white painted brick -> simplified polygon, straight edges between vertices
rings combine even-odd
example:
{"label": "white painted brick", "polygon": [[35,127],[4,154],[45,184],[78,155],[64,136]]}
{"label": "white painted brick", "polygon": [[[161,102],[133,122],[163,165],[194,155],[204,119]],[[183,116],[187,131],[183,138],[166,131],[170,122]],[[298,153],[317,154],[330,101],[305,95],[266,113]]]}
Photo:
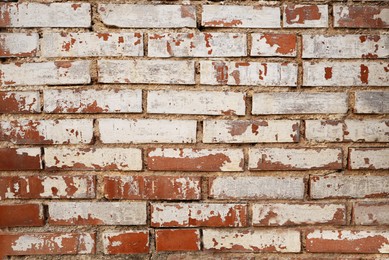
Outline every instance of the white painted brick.
{"label": "white painted brick", "polygon": [[100,138],[103,143],[192,143],[196,142],[196,138],[197,120],[173,120],[151,119],[140,119],[136,120],[122,119],[118,119],[98,119]]}
{"label": "white painted brick", "polygon": [[39,35],[36,33],[0,33],[0,57],[20,57],[35,56],[39,47]]}
{"label": "white painted brick", "polygon": [[201,91],[184,91],[162,90],[160,91],[148,91],[147,109],[148,113],[173,114],[192,114],[215,115],[245,115],[245,93],[225,92]]}
{"label": "white painted brick", "polygon": [[297,53],[296,49],[297,47],[297,39],[296,34],[274,33],[251,33],[252,41],[251,52],[251,56],[276,56],[295,57]]}
{"label": "white painted brick", "polygon": [[389,65],[387,62],[369,61],[344,62],[338,61],[322,61],[318,62],[303,62],[303,85],[306,86],[389,86]]}
{"label": "white painted brick", "polygon": [[193,61],[151,60],[139,60],[135,61],[131,60],[98,60],[99,83],[142,83],[159,84],[195,84],[194,74],[195,70]]}
{"label": "white painted brick", "polygon": [[349,148],[349,169],[389,169],[389,148]]}
{"label": "white painted brick", "polygon": [[347,141],[352,141],[375,142],[389,142],[389,120],[374,120],[365,119],[361,120],[345,120],[345,124],[344,139]]}
{"label": "white painted brick", "polygon": [[172,33],[154,34],[150,33],[148,40],[148,56],[153,57],[232,57],[247,56],[247,38],[246,34],[236,33]]}
{"label": "white painted brick", "polygon": [[333,10],[334,22],[333,22],[335,29],[336,27],[361,28],[370,28],[368,29],[377,28],[389,28],[389,8],[386,4],[380,5],[373,4],[367,5],[355,5],[333,4]]}
{"label": "white painted brick", "polygon": [[91,27],[91,7],[89,3],[82,3],[78,2],[74,3],[69,2],[67,3],[2,3],[0,6],[0,13],[4,14],[9,19],[4,19],[0,24],[1,27],[21,27],[25,28],[40,27]]}
{"label": "white painted brick", "polygon": [[109,32],[101,33],[66,33],[44,33],[41,45],[41,55],[44,57],[74,57],[117,56],[143,56],[143,35],[140,33],[113,33]]}
{"label": "white painted brick", "polygon": [[36,113],[41,112],[40,101],[40,93],[37,91],[0,91],[0,113]]}
{"label": "white painted brick", "polygon": [[359,91],[355,92],[355,105],[354,112],[360,114],[366,114],[370,113],[375,114],[389,113],[389,91]]}
{"label": "white painted brick", "polygon": [[56,61],[54,62],[30,63],[15,64],[17,63],[5,64],[0,64],[0,86],[12,86],[35,85],[57,85],[80,84],[87,84],[91,82],[90,71],[90,61]]}
{"label": "white painted brick", "polygon": [[389,202],[360,202],[354,203],[353,210],[353,218],[356,225],[389,225]]}
{"label": "white painted brick", "polygon": [[324,28],[328,27],[328,5],[308,5],[300,4],[295,5],[293,4],[289,4],[283,6],[284,13],[283,14],[284,19],[283,22],[283,28]]}
{"label": "white painted brick", "polygon": [[253,93],[253,99],[252,114],[345,114],[348,110],[348,97],[347,93],[322,93],[285,92],[273,93]]}
{"label": "white painted brick", "polygon": [[303,35],[303,52],[302,57],[305,58],[389,58],[389,35],[351,35],[347,35]]}
{"label": "white painted brick", "polygon": [[280,11],[279,7],[263,6],[248,6],[226,5],[203,5],[202,20],[202,25],[206,27],[226,27],[249,28],[280,28],[281,21],[280,20]]}
{"label": "white painted brick", "polygon": [[256,85],[265,86],[297,86],[297,64],[291,63],[280,63],[240,62],[216,61],[200,61],[200,83],[210,85],[251,85],[258,86]]}
{"label": "white painted brick", "polygon": [[203,143],[245,143],[292,142],[298,142],[299,138],[299,121],[295,120],[254,120],[250,121],[246,120],[205,120],[203,123]]}
{"label": "white painted brick", "polygon": [[310,141],[323,142],[331,142],[344,141],[344,129],[343,131],[344,124],[342,121],[336,120],[305,120],[305,133],[306,139]]}
{"label": "white painted brick", "polygon": [[196,27],[196,10],[195,6],[181,5],[145,5],[139,4],[135,5],[129,4],[99,4],[98,9],[102,22],[106,25],[128,28],[167,28]]}

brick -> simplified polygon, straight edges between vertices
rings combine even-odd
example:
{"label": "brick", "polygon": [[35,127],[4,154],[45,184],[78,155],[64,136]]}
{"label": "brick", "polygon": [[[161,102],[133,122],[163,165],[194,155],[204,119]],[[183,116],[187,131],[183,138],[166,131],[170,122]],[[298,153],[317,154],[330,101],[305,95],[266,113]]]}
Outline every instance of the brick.
{"label": "brick", "polygon": [[342,155],[343,157],[342,149],[334,148],[258,148],[250,148],[249,153],[249,164],[248,166],[250,170],[268,170],[272,171],[277,170],[307,170],[322,169],[329,170],[342,169]]}
{"label": "brick", "polygon": [[91,82],[90,71],[90,61],[57,61],[53,62],[27,63],[22,63],[0,64],[0,86],[6,87],[9,86],[38,85],[57,85],[80,84],[87,84]]}
{"label": "brick", "polygon": [[297,43],[297,39],[296,34],[276,33],[253,33],[251,35],[252,39],[252,43],[250,55],[253,56],[271,56],[292,57],[296,57],[297,51],[296,52]]}
{"label": "brick", "polygon": [[298,203],[260,203],[258,204],[253,204],[252,207],[253,214],[252,221],[253,225],[258,226],[283,226],[306,225],[326,224],[339,225],[346,225],[346,208],[344,204],[336,204]]}
{"label": "brick", "polygon": [[104,254],[140,254],[149,252],[149,231],[145,230],[133,230],[129,231],[116,231],[118,232],[111,231],[107,231],[102,234],[103,248]]}
{"label": "brick", "polygon": [[158,84],[195,84],[194,75],[195,70],[193,61],[162,60],[139,60],[135,61],[131,60],[98,60],[98,72],[99,76],[98,81],[101,83],[135,83]]}
{"label": "brick", "polygon": [[200,61],[200,83],[207,85],[249,85],[258,86],[256,85],[265,86],[297,86],[297,64],[293,63],[279,63],[269,62],[265,63],[244,61],[240,62],[218,61]]}
{"label": "brick", "polygon": [[248,210],[246,204],[226,204],[204,203],[153,203],[151,206],[151,226],[156,227],[242,227],[248,225],[247,220]]}
{"label": "brick", "polygon": [[95,198],[96,195],[95,190],[95,176],[38,176],[33,175],[29,176],[4,176],[0,177],[0,199],[76,199]]}
{"label": "brick", "polygon": [[113,119],[98,119],[98,126],[100,134],[100,140],[104,143],[192,143],[196,142],[196,137],[197,121],[193,120],[174,120],[152,119],[137,119],[133,120],[112,118]]}
{"label": "brick", "polygon": [[389,11],[389,7],[383,5],[381,6],[377,5],[349,6],[337,4],[334,4],[333,10],[334,18],[334,27],[362,28],[389,28],[389,17],[388,15]]}
{"label": "brick", "polygon": [[37,113],[41,111],[40,104],[40,96],[38,91],[24,91],[26,92],[18,91],[0,91],[0,113]]}
{"label": "brick", "polygon": [[287,4],[289,5],[284,5],[284,16],[283,27],[288,28],[324,28],[328,27],[328,5],[306,5],[300,4],[296,5],[292,4]]}
{"label": "brick", "polygon": [[43,27],[91,27],[91,5],[88,3],[73,3],[70,2],[66,3],[0,3],[0,11],[3,15],[0,19],[0,27],[20,27],[24,28]]}
{"label": "brick", "polygon": [[5,228],[3,227],[32,226],[43,226],[44,224],[43,209],[42,205],[38,204],[18,204],[10,205],[12,204],[6,205],[2,204],[0,207],[0,227]]}
{"label": "brick", "polygon": [[385,176],[351,176],[335,174],[320,176],[312,176],[310,180],[310,195],[313,199],[336,198],[372,198],[389,197],[389,179]]}
{"label": "brick", "polygon": [[300,252],[301,250],[300,232],[292,230],[220,230],[222,229],[214,230],[203,230],[203,241],[205,250],[220,251],[245,252]]}
{"label": "brick", "polygon": [[236,33],[166,33],[160,34],[154,33],[156,34],[149,34],[148,41],[148,56],[153,57],[239,57],[247,55],[247,39],[246,34]]}
{"label": "brick", "polygon": [[252,100],[253,103],[252,108],[252,115],[269,114],[345,114],[348,110],[348,97],[347,93],[332,93],[318,92],[314,93],[294,92],[274,92],[270,93],[254,93]]}
{"label": "brick", "polygon": [[280,11],[279,7],[264,6],[258,5],[259,6],[217,5],[203,5],[202,20],[201,24],[206,27],[225,27],[248,28],[280,28],[281,21],[280,20]]}
{"label": "brick", "polygon": [[130,4],[98,4],[98,12],[103,23],[110,26],[129,28],[178,28],[185,27],[196,28],[196,11],[195,6],[185,5],[146,5],[138,4],[134,5]]}
{"label": "brick", "polygon": [[345,126],[344,121],[338,120],[305,120],[305,136],[308,141],[323,142],[339,142],[344,141],[344,128]]}
{"label": "brick", "polygon": [[36,56],[37,51],[39,46],[39,35],[36,33],[0,33],[0,57],[31,57]]}
{"label": "brick", "polygon": [[355,92],[355,102],[354,113],[363,114],[378,114],[389,113],[389,102],[386,101],[389,99],[389,92],[387,91],[359,91]]}
{"label": "brick", "polygon": [[46,169],[51,170],[115,170],[130,171],[132,170],[137,171],[142,169],[142,158],[140,149],[132,148],[53,148],[45,148],[45,155]]}
{"label": "brick", "polygon": [[200,231],[196,229],[175,230],[173,229],[165,229],[163,230],[156,230],[155,234],[156,240],[156,251],[200,251]]}
{"label": "brick", "polygon": [[42,169],[41,158],[41,152],[40,148],[0,148],[0,171],[19,170],[38,170]]}
{"label": "brick", "polygon": [[48,203],[49,209],[49,216],[48,223],[51,225],[146,225],[146,202],[51,202]]}
{"label": "brick", "polygon": [[302,177],[285,177],[251,176],[241,176],[237,177],[213,177],[209,179],[209,197],[215,199],[255,199],[253,200],[262,199],[303,199],[304,195],[304,182]]}
{"label": "brick", "polygon": [[303,62],[303,68],[304,72],[303,81],[303,86],[389,86],[389,64],[384,62],[368,61],[345,62],[337,61],[322,61],[318,62]]}
{"label": "brick", "polygon": [[357,170],[360,169],[385,169],[383,170],[389,169],[389,148],[349,148],[349,161],[348,165],[349,169]]}
{"label": "brick", "polygon": [[388,58],[389,56],[387,50],[389,47],[389,35],[381,35],[377,34],[373,35],[354,35],[303,35],[303,52],[302,57],[305,58],[378,58]]}
{"label": "brick", "polygon": [[49,113],[142,113],[142,90],[138,89],[134,90],[126,89],[117,89],[113,88],[108,90],[87,89],[83,90],[75,89],[52,89],[43,91],[44,99],[44,112]]}
{"label": "brick", "polygon": [[179,90],[181,91],[169,90],[162,90],[158,91],[149,91],[147,99],[147,109],[148,113],[169,114],[189,114],[212,115],[245,115],[245,93],[235,92],[193,91],[187,91]]}
{"label": "brick", "polygon": [[203,123],[203,142],[206,143],[269,143],[299,142],[299,120],[205,120]]}
{"label": "brick", "polygon": [[147,153],[147,166],[148,170],[165,171],[202,171],[200,172],[209,171],[243,171],[244,158],[242,149],[201,149],[179,148],[180,149],[172,148],[156,148],[154,149],[149,149]]}
{"label": "brick", "polygon": [[353,222],[357,225],[389,225],[389,202],[356,202],[353,206]]}
{"label": "brick", "polygon": [[91,143],[93,136],[93,120],[87,119],[70,119],[48,120],[31,120],[25,119],[23,120],[0,121],[0,140],[11,142],[15,144],[72,144]]}
{"label": "brick", "polygon": [[50,233],[4,233],[0,234],[0,252],[5,255],[60,255],[93,254],[95,253],[95,233],[59,233],[54,231]]}
{"label": "brick", "polygon": [[104,176],[104,194],[105,198],[110,199],[153,200],[197,200],[201,199],[201,177],[167,176]]}
{"label": "brick", "polygon": [[320,252],[327,253],[325,252],[338,253],[389,253],[389,231],[358,230],[342,229],[343,230],[317,229],[306,232],[306,248],[307,252]]}
{"label": "brick", "polygon": [[44,57],[87,57],[110,56],[143,56],[143,35],[140,33],[115,33],[111,32],[99,33],[68,33],[63,32],[59,33],[44,33],[41,45],[41,55]]}

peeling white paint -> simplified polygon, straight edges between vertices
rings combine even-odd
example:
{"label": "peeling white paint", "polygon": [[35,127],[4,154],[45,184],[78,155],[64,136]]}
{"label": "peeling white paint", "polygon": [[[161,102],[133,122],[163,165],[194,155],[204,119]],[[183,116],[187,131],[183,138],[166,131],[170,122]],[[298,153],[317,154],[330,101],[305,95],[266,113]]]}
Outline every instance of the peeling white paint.
{"label": "peeling white paint", "polygon": [[349,165],[350,169],[389,169],[389,148],[349,148]]}
{"label": "peeling white paint", "polygon": [[36,33],[30,33],[29,34],[23,33],[0,33],[0,46],[3,53],[2,57],[17,57],[18,55],[23,56],[35,56],[35,52],[37,51],[39,43],[38,44],[39,39],[39,35]]}

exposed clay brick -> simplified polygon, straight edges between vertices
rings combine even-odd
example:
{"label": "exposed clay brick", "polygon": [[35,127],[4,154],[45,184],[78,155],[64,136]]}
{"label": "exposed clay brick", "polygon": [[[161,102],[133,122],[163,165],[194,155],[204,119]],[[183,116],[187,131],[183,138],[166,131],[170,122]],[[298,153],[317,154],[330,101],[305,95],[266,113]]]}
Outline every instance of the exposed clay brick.
{"label": "exposed clay brick", "polygon": [[348,165],[349,169],[357,170],[360,169],[389,169],[389,148],[349,148],[349,161]]}
{"label": "exposed clay brick", "polygon": [[148,91],[147,109],[148,113],[169,114],[190,114],[213,115],[245,115],[245,93],[227,92],[199,91],[187,91],[179,90],[181,91],[169,90],[163,90],[159,91]]}
{"label": "exposed clay brick", "polygon": [[389,253],[389,231],[357,230],[347,230],[349,229],[335,230],[326,229],[322,230],[317,229],[306,232],[306,248],[307,252],[320,252],[327,253],[325,252],[338,253]]}
{"label": "exposed clay brick", "polygon": [[334,20],[334,27],[364,28],[389,28],[389,7],[382,5],[383,6],[375,5],[368,5],[358,6],[356,5],[350,6],[335,4],[333,8]]}
{"label": "exposed clay brick", "polygon": [[203,143],[258,143],[299,142],[299,121],[295,120],[205,120],[203,123]]}
{"label": "exposed clay brick", "polygon": [[73,3],[69,2],[65,3],[0,3],[0,13],[3,14],[0,18],[0,27],[20,27],[24,28],[43,27],[91,27],[91,5],[88,3]]}
{"label": "exposed clay brick", "polygon": [[76,199],[95,198],[95,176],[32,176],[4,176],[0,177],[0,199],[41,199],[45,198],[52,199]]}
{"label": "exposed clay brick", "polygon": [[28,33],[30,34],[22,33],[0,33],[0,57],[31,57],[36,55],[39,45],[39,35],[36,33]]}
{"label": "exposed clay brick", "polygon": [[98,63],[99,83],[138,83],[161,84],[194,84],[194,61],[160,60],[139,60],[135,61],[129,60],[99,60]]}
{"label": "exposed clay brick", "polygon": [[182,148],[178,149],[172,148],[156,148],[154,149],[149,149],[147,155],[147,167],[149,170],[164,171],[243,171],[243,166],[244,160],[243,151],[240,149],[198,149]]}
{"label": "exposed clay brick", "polygon": [[209,179],[209,197],[215,199],[281,199],[302,199],[304,196],[304,182],[302,177],[289,177],[247,176],[241,176],[237,177],[213,177]]}
{"label": "exposed clay brick", "polygon": [[40,104],[40,97],[38,91],[24,91],[26,92],[18,91],[0,91],[0,113],[37,113],[41,111]]}
{"label": "exposed clay brick", "polygon": [[250,62],[244,61],[240,62],[218,61],[200,61],[200,83],[208,85],[251,85],[258,86],[256,85],[265,86],[297,86],[297,64],[293,63],[255,62]]}
{"label": "exposed clay brick", "polygon": [[15,255],[62,255],[91,254],[95,253],[95,233],[59,233],[54,231],[50,233],[4,233],[0,234],[0,251],[3,255],[7,255],[11,256]]}
{"label": "exposed clay brick", "polygon": [[102,237],[104,254],[143,254],[149,252],[149,231],[145,230],[134,230],[132,231],[107,231],[102,234]]}
{"label": "exposed clay brick", "polygon": [[128,171],[132,170],[136,171],[142,169],[142,165],[141,150],[134,148],[59,148],[55,148],[49,147],[45,149],[45,155],[46,169],[51,170],[117,170]]}
{"label": "exposed clay brick", "polygon": [[289,148],[250,148],[249,153],[249,164],[248,166],[250,170],[268,170],[272,171],[277,170],[303,170],[324,169],[329,170],[342,169],[342,155],[343,157],[342,149],[333,148],[295,148],[297,149]]}
{"label": "exposed clay brick", "polygon": [[254,226],[287,226],[302,225],[325,224],[342,225],[346,224],[346,208],[344,204],[333,204],[301,203],[298,204],[294,203],[268,203],[262,204],[253,204],[252,209],[253,213],[252,221]]}
{"label": "exposed clay brick", "polygon": [[231,230],[224,230],[220,229],[216,230],[207,229],[203,231],[203,241],[205,250],[220,251],[245,252],[301,252],[300,232],[292,230]]}
{"label": "exposed clay brick", "polygon": [[42,169],[41,158],[41,152],[40,148],[0,148],[0,170],[4,171],[21,170],[38,170]]}
{"label": "exposed clay brick", "polygon": [[304,72],[303,83],[304,86],[389,86],[389,65],[387,62],[369,61],[342,62],[340,61],[322,61],[318,62],[304,62],[303,65]]}
{"label": "exposed clay brick", "polygon": [[142,200],[146,199],[151,200],[199,200],[201,197],[201,181],[200,177],[160,176],[104,176],[104,196],[108,199],[123,199]]}
{"label": "exposed clay brick", "polygon": [[251,56],[272,56],[291,57],[295,57],[297,53],[296,49],[297,45],[297,39],[296,34],[276,33],[251,33],[252,41],[251,52]]}
{"label": "exposed clay brick", "polygon": [[196,251],[200,250],[200,231],[196,229],[186,229],[182,230],[178,229],[177,230],[173,229],[166,229],[162,230],[156,230],[155,234],[156,240],[156,251]]}
{"label": "exposed clay brick", "polygon": [[254,93],[253,98],[252,115],[263,114],[335,114],[345,114],[348,110],[348,97],[347,93],[340,93],[318,92],[314,93],[294,92],[273,92],[269,93]]}
{"label": "exposed clay brick", "polygon": [[99,33],[67,33],[64,32],[60,33],[44,33],[41,45],[41,52],[43,57],[85,57],[108,56],[143,56],[143,35],[140,33],[115,33],[111,32]]}
{"label": "exposed clay brick", "polygon": [[0,86],[12,86],[35,85],[57,85],[80,84],[87,84],[91,82],[90,73],[90,61],[56,61],[54,62],[26,63],[22,63],[0,64]]}
{"label": "exposed clay brick", "polygon": [[196,11],[195,6],[185,5],[145,5],[139,4],[135,5],[131,4],[99,4],[98,9],[102,22],[106,25],[128,28],[172,28],[189,27],[191,28],[196,27]]}
{"label": "exposed clay brick", "polygon": [[29,226],[43,226],[44,224],[43,209],[42,205],[38,204],[18,204],[10,205],[12,204],[6,205],[2,204],[0,207],[0,227],[2,228],[6,227]]}
{"label": "exposed clay brick", "polygon": [[310,195],[313,199],[336,198],[376,198],[389,197],[389,179],[385,176],[373,176],[369,175],[361,176],[350,176],[338,174],[330,174],[332,175],[318,176],[311,176],[310,181]]}
{"label": "exposed clay brick", "polygon": [[73,89],[52,89],[48,90],[44,90],[44,112],[49,113],[138,113],[142,112],[142,90],[118,89],[101,90],[89,89],[85,90]]}
{"label": "exposed clay brick", "polygon": [[148,56],[153,57],[238,57],[247,55],[247,39],[246,34],[236,33],[167,33],[159,34],[149,34],[148,39]]}
{"label": "exposed clay brick", "polygon": [[302,57],[305,58],[388,58],[389,54],[387,50],[389,47],[389,35],[377,34],[365,35],[367,34],[354,34],[352,35],[303,35],[303,52]]}
{"label": "exposed clay brick", "polygon": [[356,225],[389,225],[389,202],[356,202],[353,206],[353,220]]}
{"label": "exposed clay brick", "polygon": [[284,17],[283,26],[286,28],[315,28],[328,27],[328,5],[306,5],[300,4],[296,5],[292,4],[287,4],[289,5],[284,5]]}
{"label": "exposed clay brick", "polygon": [[193,120],[171,120],[149,119],[138,119],[134,120],[124,119],[118,119],[98,119],[100,138],[103,143],[192,143],[196,142],[196,137],[197,121]]}
{"label": "exposed clay brick", "polygon": [[146,202],[51,202],[48,203],[49,209],[49,217],[48,221],[50,225],[146,225]]}
{"label": "exposed clay brick", "polygon": [[17,144],[70,144],[91,143],[93,136],[93,121],[88,119],[70,119],[48,120],[26,120],[0,121],[0,140],[7,141]]}
{"label": "exposed clay brick", "polygon": [[246,204],[219,204],[209,203],[205,204],[195,203],[188,204],[188,203],[155,203],[151,205],[151,226],[156,227],[200,227],[204,226],[209,227],[243,227],[248,225],[247,220],[248,210]]}
{"label": "exposed clay brick", "polygon": [[206,27],[226,27],[249,28],[280,28],[281,21],[280,20],[280,11],[279,7],[263,6],[259,5],[255,6],[221,5],[203,5],[202,8],[203,9],[202,16],[202,25]]}
{"label": "exposed clay brick", "polygon": [[376,114],[389,113],[389,102],[386,101],[389,100],[389,91],[358,91],[356,92],[355,93],[355,103],[354,112],[360,114]]}

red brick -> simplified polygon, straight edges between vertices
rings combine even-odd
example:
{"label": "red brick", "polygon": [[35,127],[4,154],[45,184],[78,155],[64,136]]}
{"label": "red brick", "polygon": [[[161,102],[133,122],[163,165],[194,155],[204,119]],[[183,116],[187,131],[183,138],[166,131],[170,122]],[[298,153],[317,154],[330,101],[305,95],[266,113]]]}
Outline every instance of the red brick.
{"label": "red brick", "polygon": [[274,56],[295,57],[296,55],[297,39],[296,34],[274,33],[254,33],[250,35],[252,36],[251,56]]}
{"label": "red brick", "polygon": [[388,14],[389,10],[389,7],[382,5],[383,6],[375,5],[367,5],[359,6],[355,5],[349,6],[336,4],[333,11],[334,15],[334,27],[362,28],[389,28],[389,18]]}
{"label": "red brick", "polygon": [[140,230],[134,230],[132,231],[116,232],[112,232],[108,231],[103,233],[102,237],[103,241],[103,246],[104,254],[140,254],[149,252],[149,232]]}
{"label": "red brick", "polygon": [[180,230],[168,229],[163,230],[156,230],[155,234],[156,238],[156,251],[196,251],[200,250],[200,231],[196,229],[188,229]]}
{"label": "red brick", "polygon": [[16,91],[0,91],[0,113],[36,113],[41,111],[40,104],[40,97],[38,91],[30,91],[26,92]]}
{"label": "red brick", "polygon": [[0,148],[0,170],[38,170],[42,169],[41,160],[41,153],[40,148]]}
{"label": "red brick", "polygon": [[283,23],[284,27],[295,28],[303,27],[307,28],[311,28],[328,27],[328,5],[296,5],[290,4],[284,6],[284,19]]}
{"label": "red brick", "polygon": [[44,224],[43,209],[42,205],[38,204],[16,204],[12,205],[0,205],[0,227],[7,227],[28,226],[43,226]]}

